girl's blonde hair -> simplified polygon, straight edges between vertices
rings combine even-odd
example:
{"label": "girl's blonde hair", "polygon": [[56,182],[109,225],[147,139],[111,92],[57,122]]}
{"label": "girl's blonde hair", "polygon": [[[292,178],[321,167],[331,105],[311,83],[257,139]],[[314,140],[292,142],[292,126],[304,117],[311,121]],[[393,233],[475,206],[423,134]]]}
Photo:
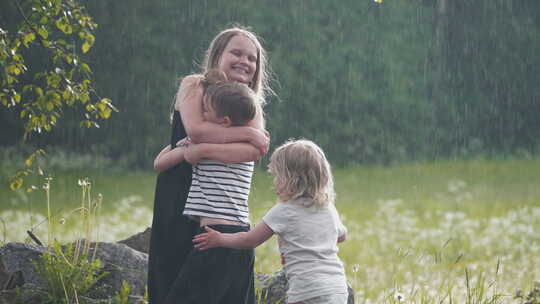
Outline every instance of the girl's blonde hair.
{"label": "girl's blonde hair", "polygon": [[[256,70],[253,76],[253,80],[249,84],[249,88],[252,89],[255,94],[257,103],[257,110],[264,114],[262,109],[266,102],[266,97],[269,95],[275,95],[274,91],[270,88],[269,81],[269,77],[270,73],[267,61],[267,55],[265,50],[262,46],[258,37],[251,31],[246,28],[239,26],[235,26],[224,30],[214,37],[205,53],[201,74],[197,75],[202,79],[207,72],[211,70],[218,69],[219,63],[224,50],[232,38],[237,35],[242,35],[250,39],[256,47],[257,51]],[[177,93],[173,99],[170,112],[170,120],[172,124],[172,121],[174,106],[179,98]]]}
{"label": "girl's blonde hair", "polygon": [[299,198],[306,198],[310,199],[308,205],[324,206],[335,201],[335,194],[333,182],[333,178],[330,165],[326,158],[324,153],[314,142],[304,139],[299,140],[290,140],[285,143],[276,149],[270,158],[269,171],[275,178],[274,183],[280,198],[288,200]]}
{"label": "girl's blonde hair", "polygon": [[269,86],[269,73],[267,70],[267,55],[258,38],[255,34],[246,28],[235,26],[219,33],[212,41],[206,52],[202,67],[203,67],[202,75],[203,74],[212,69],[218,68],[220,58],[231,39],[238,35],[242,35],[248,38],[256,47],[257,51],[256,70],[253,76],[253,80],[249,83],[249,87],[254,91],[257,96],[261,106],[265,104],[265,97],[272,92]]}

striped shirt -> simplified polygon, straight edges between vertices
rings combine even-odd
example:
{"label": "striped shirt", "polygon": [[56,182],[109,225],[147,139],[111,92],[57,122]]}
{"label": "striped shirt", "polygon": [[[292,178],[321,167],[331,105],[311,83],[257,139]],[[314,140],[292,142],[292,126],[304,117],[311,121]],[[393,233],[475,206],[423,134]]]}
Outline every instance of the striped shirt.
{"label": "striped shirt", "polygon": [[204,160],[193,167],[192,182],[183,214],[197,219],[201,216],[242,222],[249,225],[249,220],[248,199],[254,167],[254,162],[234,163],[228,164],[210,160]]}

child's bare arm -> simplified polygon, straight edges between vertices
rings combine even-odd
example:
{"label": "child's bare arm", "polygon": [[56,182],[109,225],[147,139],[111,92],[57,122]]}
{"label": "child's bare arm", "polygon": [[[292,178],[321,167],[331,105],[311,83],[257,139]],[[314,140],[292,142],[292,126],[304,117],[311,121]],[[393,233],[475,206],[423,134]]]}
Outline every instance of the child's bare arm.
{"label": "child's bare arm", "polygon": [[269,137],[267,133],[264,129],[264,118],[261,111],[258,111],[254,119],[247,126],[229,127],[224,127],[204,120],[202,110],[203,89],[200,82],[201,78],[195,75],[190,75],[183,79],[177,94],[177,101],[175,108],[180,112],[185,129],[192,142],[197,143],[205,142],[214,143],[248,142],[255,146],[260,152],[260,157],[268,151],[269,141]]}
{"label": "child's bare arm", "polygon": [[185,160],[185,148],[186,150],[185,144],[186,140],[184,139],[178,143],[176,148],[172,149],[170,145],[166,146],[156,157],[154,161],[154,170],[158,172],[162,172],[176,165]]}
{"label": "child's bare arm", "polygon": [[220,247],[244,249],[255,248],[270,238],[274,233],[270,228],[270,227],[263,222],[261,222],[252,230],[248,232],[242,232],[231,234],[221,233],[212,229],[207,226],[205,228],[207,232],[195,236],[193,240],[195,249],[204,250],[216,247]]}
{"label": "child's bare arm", "polygon": [[246,143],[215,144],[206,143],[202,143],[200,144],[190,144],[185,153],[185,160],[194,165],[198,163],[202,159],[210,159],[226,163],[232,163],[245,162],[257,160],[260,156],[260,152],[257,148],[250,144]]}

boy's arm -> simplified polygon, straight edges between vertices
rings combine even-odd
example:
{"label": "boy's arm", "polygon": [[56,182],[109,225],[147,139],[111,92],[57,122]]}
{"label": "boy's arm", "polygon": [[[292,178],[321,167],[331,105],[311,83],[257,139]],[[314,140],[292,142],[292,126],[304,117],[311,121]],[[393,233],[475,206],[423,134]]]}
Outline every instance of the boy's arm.
{"label": "boy's arm", "polygon": [[214,143],[249,142],[260,150],[261,156],[268,151],[269,141],[268,133],[264,130],[264,118],[260,109],[254,119],[247,126],[235,127],[224,127],[204,120],[202,112],[203,89],[200,80],[200,76],[192,75],[183,79],[177,94],[177,101],[175,108],[180,112],[185,129],[192,142],[197,143],[205,142]]}
{"label": "boy's arm", "polygon": [[270,227],[263,222],[260,222],[253,230],[246,232],[241,232],[232,234],[222,233],[214,230],[207,226],[204,226],[207,232],[194,236],[193,242],[195,243],[194,248],[201,250],[205,250],[216,247],[220,247],[246,249],[255,248],[270,238],[274,233],[270,228]]}
{"label": "boy's arm", "polygon": [[176,165],[185,160],[185,151],[186,147],[179,142],[178,146],[172,150],[170,145],[166,146],[156,157],[154,161],[154,170],[158,172],[162,172]]}
{"label": "boy's arm", "polygon": [[226,163],[233,163],[255,161],[260,158],[260,151],[252,145],[247,143],[212,144],[208,143],[203,143],[199,144],[190,144],[187,148],[184,156],[186,161],[194,165],[198,163],[202,159],[210,159]]}

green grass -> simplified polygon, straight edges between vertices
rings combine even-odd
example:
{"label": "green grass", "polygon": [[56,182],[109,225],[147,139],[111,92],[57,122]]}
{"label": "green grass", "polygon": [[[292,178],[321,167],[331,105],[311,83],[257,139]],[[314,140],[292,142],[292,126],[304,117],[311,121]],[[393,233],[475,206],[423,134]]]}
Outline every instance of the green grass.
{"label": "green grass", "polygon": [[[516,289],[530,290],[533,281],[540,279],[540,171],[540,159],[508,160],[475,160],[408,164],[390,167],[356,167],[334,170],[338,198],[337,206],[349,231],[348,241],[340,245],[340,256],[344,262],[349,280],[357,294],[357,303],[398,303],[397,294],[401,295],[407,303],[509,303]],[[104,170],[58,172],[51,183],[51,195],[52,209],[57,219],[66,218],[66,223],[55,228],[66,239],[76,238],[68,212],[80,206],[81,192],[77,182],[79,178],[90,177],[93,195],[102,194],[103,200],[99,226],[101,240],[117,240],[139,231],[150,225],[156,174],[149,172],[124,172]],[[43,190],[38,190],[32,193],[11,192],[3,186],[0,190],[0,216],[7,226],[4,232],[0,225],[0,241],[19,241],[25,239],[25,230],[43,220],[46,208]],[[263,171],[256,173],[252,189],[251,204],[253,221],[257,222],[276,201],[271,185],[271,178]],[[279,255],[275,238],[257,249],[257,271],[269,273],[279,269]],[[33,230],[40,237],[46,238],[46,222]],[[44,181],[37,179],[32,181],[39,189]]]}

